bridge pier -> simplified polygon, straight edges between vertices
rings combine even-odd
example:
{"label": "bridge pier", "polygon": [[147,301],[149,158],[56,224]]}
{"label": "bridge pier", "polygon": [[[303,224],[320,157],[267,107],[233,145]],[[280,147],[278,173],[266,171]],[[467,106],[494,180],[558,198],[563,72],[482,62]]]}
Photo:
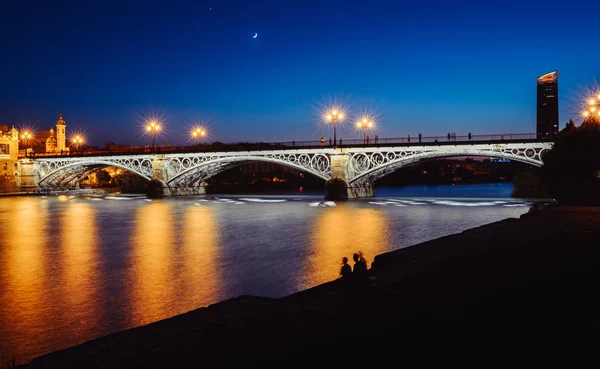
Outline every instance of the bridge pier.
{"label": "bridge pier", "polygon": [[20,159],[20,185],[19,190],[23,192],[32,192],[38,188],[36,184],[35,176],[34,163],[32,159]]}
{"label": "bridge pier", "polygon": [[345,149],[340,149],[338,153],[330,154],[331,172],[331,179],[326,182],[325,187],[325,200],[345,200],[366,197],[370,197],[374,195],[374,187],[372,183],[368,182],[359,182],[349,183],[348,180],[353,173],[351,168],[348,164],[350,159],[350,156]]}

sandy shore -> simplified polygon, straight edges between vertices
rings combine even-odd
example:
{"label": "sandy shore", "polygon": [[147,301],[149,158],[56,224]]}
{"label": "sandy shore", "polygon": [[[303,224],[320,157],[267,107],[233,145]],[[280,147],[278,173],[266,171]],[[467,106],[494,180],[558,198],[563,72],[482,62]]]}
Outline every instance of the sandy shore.
{"label": "sandy shore", "polygon": [[596,297],[600,272],[600,207],[557,207],[517,219],[509,219],[378,256],[372,263],[368,282],[359,285],[335,281],[279,299],[243,296],[145,326],[113,334],[33,360],[26,368],[146,368],[199,367],[205,364],[293,367],[339,361],[339,365],[355,365],[353,357],[372,363],[377,362],[403,364],[409,358],[425,362],[461,358],[483,358],[486,363],[518,355],[540,353],[547,359],[554,348],[562,349],[577,342],[591,342],[586,335],[595,336],[600,314],[600,305]]}

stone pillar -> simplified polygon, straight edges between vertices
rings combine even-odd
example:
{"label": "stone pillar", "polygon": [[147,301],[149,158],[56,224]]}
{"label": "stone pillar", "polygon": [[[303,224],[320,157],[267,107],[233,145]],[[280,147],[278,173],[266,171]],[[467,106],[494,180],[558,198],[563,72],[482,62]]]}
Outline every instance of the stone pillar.
{"label": "stone pillar", "polygon": [[160,154],[154,156],[152,162],[152,179],[148,185],[146,193],[148,197],[157,198],[168,196],[171,196],[171,192],[170,188],[166,185],[166,175],[165,171],[163,167],[163,159],[164,155]]}
{"label": "stone pillar", "polygon": [[350,160],[350,155],[347,154],[345,149],[337,149],[336,153],[329,155],[329,161],[331,164],[331,179],[325,183],[325,200],[343,200],[354,199],[362,197],[369,197],[375,195],[375,189],[372,183],[364,181],[350,185],[348,184],[348,180],[352,175],[350,166],[348,164]]}
{"label": "stone pillar", "polygon": [[19,175],[20,179],[20,191],[27,192],[33,192],[37,187],[35,181],[34,164],[32,159],[19,159],[19,167],[20,171]]}
{"label": "stone pillar", "polygon": [[337,149],[335,154],[330,154],[331,174],[331,179],[325,183],[325,200],[342,200],[374,196],[374,187],[372,183],[364,182],[348,185],[348,179],[351,175],[349,165],[350,155],[346,154],[345,149]]}

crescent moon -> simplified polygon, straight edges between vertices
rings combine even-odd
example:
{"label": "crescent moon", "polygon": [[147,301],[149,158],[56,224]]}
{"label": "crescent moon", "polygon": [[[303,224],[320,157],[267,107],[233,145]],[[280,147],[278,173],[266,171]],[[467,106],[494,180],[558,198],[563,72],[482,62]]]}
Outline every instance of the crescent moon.
{"label": "crescent moon", "polygon": [[256,32],[253,37],[254,39],[257,38],[258,34]]}

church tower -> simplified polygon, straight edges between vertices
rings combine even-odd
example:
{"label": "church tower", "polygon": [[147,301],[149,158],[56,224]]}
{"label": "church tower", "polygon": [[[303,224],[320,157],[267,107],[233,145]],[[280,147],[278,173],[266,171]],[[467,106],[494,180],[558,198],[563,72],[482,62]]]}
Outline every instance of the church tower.
{"label": "church tower", "polygon": [[56,151],[61,151],[65,150],[66,146],[66,124],[61,113],[57,122],[56,123]]}

